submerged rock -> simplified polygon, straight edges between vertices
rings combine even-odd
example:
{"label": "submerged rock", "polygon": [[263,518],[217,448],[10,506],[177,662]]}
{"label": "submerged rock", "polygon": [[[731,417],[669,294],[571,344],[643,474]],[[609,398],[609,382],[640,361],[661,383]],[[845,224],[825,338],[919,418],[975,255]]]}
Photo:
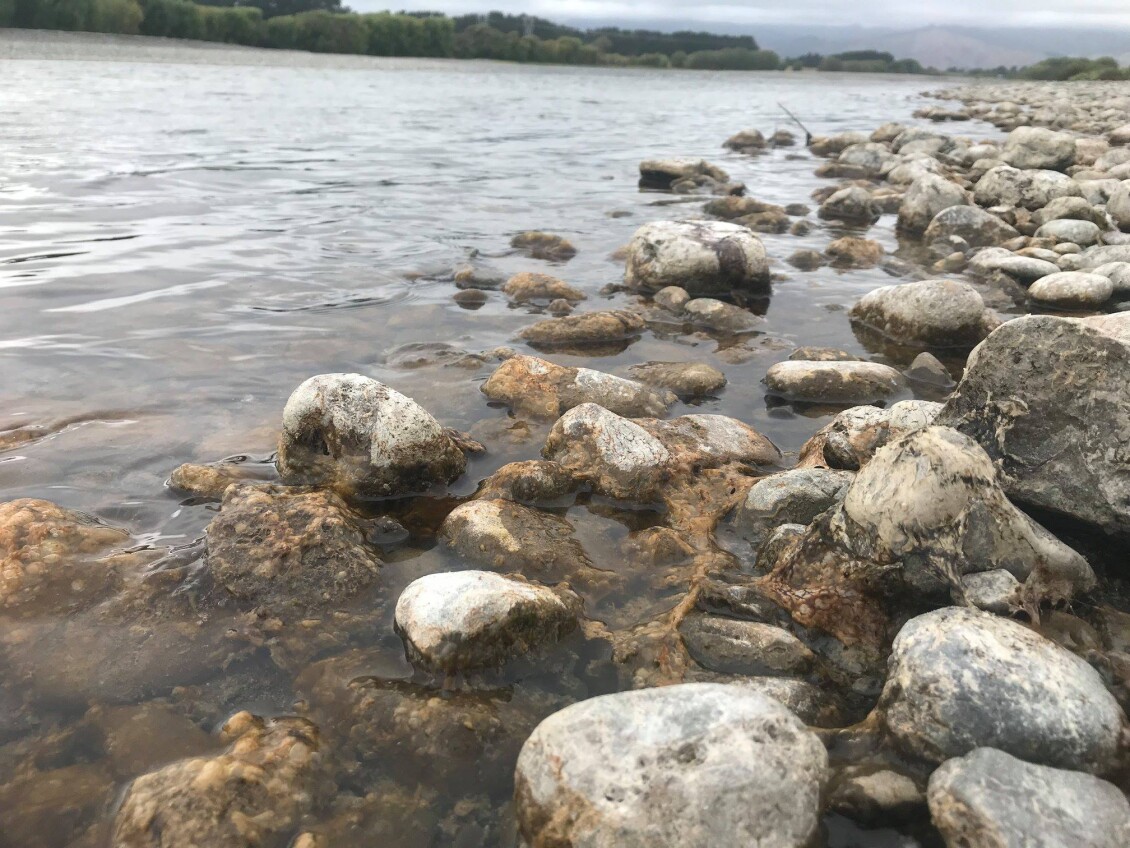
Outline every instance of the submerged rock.
{"label": "submerged rock", "polygon": [[282,844],[303,816],[312,810],[322,794],[319,777],[321,755],[318,730],[310,723],[298,718],[263,719],[242,711],[228,720],[221,731],[221,738],[231,743],[227,751],[214,757],[198,757],[176,762],[136,779],[131,785],[114,820],[113,844],[122,848],[193,848],[206,845],[218,848],[245,848],[249,845]]}
{"label": "submerged rock", "polygon": [[375,579],[382,563],[374,548],[366,543],[373,525],[355,516],[338,496],[330,492],[293,490],[278,486],[233,485],[226,491],[220,512],[206,528],[208,565],[215,580],[236,598],[277,612],[293,608],[305,610],[338,603],[356,594]]}
{"label": "submerged rock", "polygon": [[515,235],[510,241],[511,246],[525,252],[532,257],[552,261],[567,261],[577,254],[576,248],[567,240],[561,236],[539,231],[528,231]]}
{"label": "submerged rock", "polygon": [[564,281],[546,274],[523,272],[509,278],[501,290],[513,301],[520,303],[535,301],[551,301],[562,299],[573,302],[586,299],[585,294]]}
{"label": "submerged rock", "polygon": [[682,620],[678,629],[690,654],[702,667],[716,672],[747,675],[804,673],[813,664],[815,657],[811,650],[787,630],[768,624],[694,612]]}
{"label": "submerged rock", "polygon": [[395,623],[412,663],[437,671],[452,672],[492,666],[556,641],[575,627],[580,600],[570,592],[562,594],[541,586],[490,572],[460,571],[427,575],[412,582],[402,593],[396,604]]}
{"label": "submerged rock", "polygon": [[971,439],[947,428],[927,426],[880,448],[854,479],[841,503],[821,516],[781,554],[768,579],[770,588],[802,625],[815,626],[840,637],[876,644],[884,642],[887,604],[897,597],[916,605],[947,603],[950,593],[960,593],[963,575],[1004,568],[1026,584],[1025,590],[1034,602],[1066,598],[1093,587],[1096,578],[1085,560],[1013,506],[1000,488],[992,461]]}
{"label": "submerged rock", "polygon": [[877,242],[873,240],[849,236],[845,236],[830,243],[825,250],[825,255],[831,264],[837,268],[869,268],[874,266],[882,260],[884,253],[882,246]]}
{"label": "submerged rock", "polygon": [[987,336],[999,322],[986,307],[980,294],[968,284],[938,279],[877,288],[866,295],[851,309],[850,318],[897,342],[939,348],[971,348]]}
{"label": "submerged rock", "polygon": [[170,475],[167,485],[172,489],[198,497],[216,500],[220,499],[227,487],[236,482],[251,482],[256,480],[255,466],[239,463],[194,464],[186,463],[177,467]]}
{"label": "submerged rock", "polygon": [[644,320],[632,312],[620,310],[592,312],[540,321],[522,331],[519,335],[533,346],[547,349],[594,346],[611,343],[622,343],[637,339],[645,328]]}
{"label": "submerged rock", "polygon": [[838,404],[858,404],[887,398],[904,386],[903,376],[896,370],[886,365],[869,362],[819,361],[790,360],[774,364],[768,369],[765,379],[769,392],[794,401],[819,402]]}
{"label": "submerged rock", "polygon": [[964,376],[938,420],[973,437],[999,466],[1005,491],[1018,502],[1077,519],[1112,533],[1130,534],[1130,469],[1124,457],[1130,440],[1130,385],[1124,377],[1130,370],[1130,313],[1084,319],[1031,316],[1008,321],[973,351]]}
{"label": "submerged rock", "polygon": [[763,325],[764,319],[738,306],[712,298],[695,298],[685,303],[683,316],[692,323],[712,332],[728,334],[737,334],[755,331]]}
{"label": "submerged rock", "polygon": [[747,228],[729,223],[712,221],[660,221],[647,224],[637,230],[629,245],[624,282],[629,289],[652,292],[674,285],[686,289],[691,295],[727,293],[736,290],[767,293],[769,285],[768,259],[760,240]]}
{"label": "submerged rock", "polygon": [[977,748],[992,747],[1035,764],[1100,773],[1112,767],[1126,718],[1096,671],[1083,660],[1017,622],[975,610],[953,607],[924,614],[907,623],[894,641],[887,682],[878,707],[885,727],[905,752],[934,763],[965,755]]}
{"label": "submerged rock", "polygon": [[284,482],[291,484],[329,485],[346,495],[383,496],[406,494],[424,489],[433,484],[450,482],[462,474],[467,462],[459,442],[416,402],[385,385],[360,374],[327,374],[309,378],[296,389],[286,404],[278,446],[277,467]]}
{"label": "submerged rock", "polygon": [[928,797],[932,820],[949,845],[983,848],[1018,845],[1046,848],[1076,844],[1096,848],[1120,848],[1130,843],[1130,803],[1115,785],[1088,774],[1031,764],[994,748],[978,748],[963,757],[948,760],[930,777]]}
{"label": "submerged rock", "polygon": [[661,417],[677,399],[671,392],[654,390],[640,383],[590,369],[560,366],[531,356],[517,355],[503,362],[481,387],[481,391],[492,400],[506,404],[514,410],[539,417],[556,418],[565,412],[583,403],[596,403],[620,415],[644,417]]}
{"label": "submerged rock", "polygon": [[854,478],[853,474],[845,471],[814,468],[804,468],[785,471],[762,479],[753,485],[734,517],[736,530],[756,548],[773,529],[782,524],[808,524],[816,517],[840,501]]}
{"label": "submerged rock", "polygon": [[722,389],[727,383],[724,373],[706,363],[674,362],[650,362],[633,366],[630,370],[631,374],[645,384],[668,389],[684,400],[692,400],[712,396]]}
{"label": "submerged rock", "polygon": [[520,832],[530,845],[584,845],[592,847],[678,845],[687,848],[740,844],[802,848],[813,838],[819,825],[820,797],[827,779],[827,755],[818,738],[781,704],[741,687],[716,684],[687,684],[603,696],[573,705],[543,720],[523,747],[517,764],[515,793]]}

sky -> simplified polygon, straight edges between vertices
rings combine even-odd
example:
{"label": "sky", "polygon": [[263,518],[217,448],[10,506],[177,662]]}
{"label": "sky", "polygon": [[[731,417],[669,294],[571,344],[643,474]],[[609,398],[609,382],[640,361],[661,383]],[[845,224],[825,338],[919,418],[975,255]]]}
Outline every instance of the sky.
{"label": "sky", "polygon": [[1003,27],[1036,26],[1066,26],[1077,28],[1130,28],[1130,0],[870,0],[866,4],[855,0],[713,0],[691,4],[683,0],[346,0],[345,4],[358,11],[397,10],[431,10],[454,14],[498,10],[513,13],[528,13],[553,20],[568,20],[636,22],[645,27],[649,21],[675,20],[700,22],[705,29],[712,23],[745,25],[770,24],[832,25],[852,24],[875,27],[913,27],[938,24]]}

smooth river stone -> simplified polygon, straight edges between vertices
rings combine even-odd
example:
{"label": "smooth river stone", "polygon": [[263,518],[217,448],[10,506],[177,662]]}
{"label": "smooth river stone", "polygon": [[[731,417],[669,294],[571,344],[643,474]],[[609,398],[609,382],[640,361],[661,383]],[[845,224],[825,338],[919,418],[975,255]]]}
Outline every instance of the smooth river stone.
{"label": "smooth river stone", "polygon": [[672,285],[682,287],[692,295],[726,294],[733,290],[767,292],[769,288],[769,271],[767,255],[761,241],[748,228],[735,224],[713,221],[660,221],[647,224],[637,230],[628,246],[624,284],[631,290],[655,292]]}
{"label": "smooth river stone", "polygon": [[1110,299],[1114,290],[1113,284],[1109,278],[1096,274],[1077,271],[1065,271],[1043,277],[1035,282],[1028,290],[1029,296],[1036,302],[1054,307],[1066,309],[1092,309],[1100,306]]}
{"label": "smooth river stone", "polygon": [[865,295],[850,311],[850,318],[897,342],[942,348],[951,347],[972,347],[983,339],[996,324],[996,320],[986,307],[980,294],[968,284],[949,280],[937,279],[878,288]]}
{"label": "smooth river stone", "polygon": [[888,397],[903,388],[904,380],[900,372],[886,365],[868,362],[838,362],[791,360],[774,364],[767,372],[765,381],[770,393],[795,401],[823,402],[837,404],[861,404]]}

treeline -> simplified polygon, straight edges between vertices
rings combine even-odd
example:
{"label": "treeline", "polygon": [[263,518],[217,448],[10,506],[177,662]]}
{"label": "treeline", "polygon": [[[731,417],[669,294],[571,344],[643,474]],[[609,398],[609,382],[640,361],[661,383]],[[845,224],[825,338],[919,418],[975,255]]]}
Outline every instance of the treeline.
{"label": "treeline", "polygon": [[[1130,67],[1122,68],[1116,59],[1109,57],[1093,59],[1078,57],[1053,57],[1030,66],[1020,67],[1009,67],[1001,66],[991,69],[980,69],[963,72],[975,76],[990,76],[999,78],[1044,81],[1077,81],[1100,80],[1120,81],[1130,79]],[[962,72],[955,68],[951,71]]]}
{"label": "treeline", "polygon": [[925,68],[915,59],[897,59],[889,52],[870,50],[859,50],[830,55],[811,53],[785,60],[784,67],[794,70],[812,69],[829,72],[887,73],[902,74],[939,74],[935,68]]}
{"label": "treeline", "polygon": [[317,52],[387,56],[486,59],[520,62],[713,70],[776,70],[788,67],[923,74],[923,68],[912,60],[895,61],[889,54],[866,51],[824,57],[813,54],[784,62],[772,51],[759,49],[755,38],[686,31],[671,33],[613,28],[580,30],[535,17],[494,12],[453,18],[431,12],[354,14],[335,0],[216,0],[207,6],[185,0],[0,0],[0,26],[145,35]]}

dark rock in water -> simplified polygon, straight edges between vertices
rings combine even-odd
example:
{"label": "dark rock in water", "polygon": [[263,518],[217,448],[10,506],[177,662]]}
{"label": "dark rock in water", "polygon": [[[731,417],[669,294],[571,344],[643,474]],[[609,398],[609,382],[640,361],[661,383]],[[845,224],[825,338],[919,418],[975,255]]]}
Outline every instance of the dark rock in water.
{"label": "dark rock in water", "polygon": [[884,253],[882,246],[872,240],[850,236],[846,236],[831,242],[825,250],[825,255],[830,263],[836,268],[872,268],[882,260]]}
{"label": "dark rock in water", "polygon": [[82,763],[5,777],[5,784],[0,785],[0,830],[5,844],[22,848],[50,848],[57,845],[72,845],[74,835],[88,827],[112,801],[115,788],[113,777],[100,765]]}
{"label": "dark rock in water", "polygon": [[242,711],[228,720],[221,731],[221,738],[231,743],[226,752],[213,757],[199,757],[179,761],[134,779],[115,818],[113,844],[122,848],[189,848],[206,845],[218,848],[244,848],[249,845],[282,844],[305,815],[329,792],[322,771],[321,741],[316,726],[299,718],[262,719]]}
{"label": "dark rock in water", "polygon": [[1052,848],[1056,846],[1078,845],[1090,848],[1120,848],[1130,843],[1130,802],[1115,785],[1088,774],[1031,764],[998,750],[979,747],[964,757],[947,760],[930,778],[928,795],[931,818],[949,844],[980,848],[996,848],[1002,844]]}
{"label": "dark rock in water", "polygon": [[390,496],[420,491],[437,482],[450,482],[462,474],[467,463],[460,443],[416,402],[385,385],[358,374],[326,374],[310,378],[297,388],[286,404],[278,447],[277,465],[283,481],[289,484],[328,485],[348,496]]}
{"label": "dark rock in water", "polygon": [[203,465],[187,463],[177,467],[170,475],[168,486],[172,489],[198,497],[219,500],[228,486],[234,483],[263,481],[265,476],[262,468],[256,468],[255,464],[230,462]]}
{"label": "dark rock in water", "polygon": [[979,748],[992,747],[1035,764],[1103,774],[1114,766],[1126,717],[1094,668],[1078,657],[1017,622],[972,609],[951,607],[922,615],[905,624],[893,644],[889,674],[878,708],[886,729],[906,752],[936,764]]}
{"label": "dark rock in water", "polygon": [[768,144],[763,134],[755,129],[746,129],[732,136],[724,142],[723,147],[742,153],[754,153],[761,152]]}
{"label": "dark rock in water", "polygon": [[629,244],[625,275],[625,286],[636,291],[654,292],[673,285],[682,287],[691,295],[727,294],[735,290],[757,293],[767,292],[769,288],[768,260],[762,243],[748,228],[724,222],[706,221],[673,222],[661,221],[644,225],[635,234]]}
{"label": "dark rock in water", "polygon": [[639,186],[643,189],[672,190],[682,193],[690,193],[698,189],[704,189],[710,193],[731,194],[730,178],[722,169],[701,159],[684,158],[646,160],[640,163],[639,168],[640,177]]}
{"label": "dark rock in water", "polygon": [[873,201],[870,192],[860,186],[852,186],[836,192],[821,204],[818,213],[821,218],[868,225],[878,220],[882,213]]}
{"label": "dark rock in water", "polygon": [[794,267],[802,271],[813,271],[825,264],[825,259],[823,255],[817,251],[810,249],[805,249],[796,251],[788,257],[787,262]]}
{"label": "dark rock in water", "polygon": [[511,246],[523,251],[534,258],[552,261],[567,261],[577,254],[576,248],[567,240],[561,236],[539,231],[528,231],[515,235],[510,241]]}
{"label": "dark rock in water", "polygon": [[477,309],[486,304],[489,299],[489,295],[484,291],[477,289],[467,289],[456,292],[452,297],[455,303],[465,309]]}
{"label": "dark rock in water", "polygon": [[405,644],[409,657],[414,664],[436,671],[453,672],[498,665],[510,658],[552,643],[575,628],[580,599],[569,591],[557,592],[536,584],[484,571],[459,571],[426,575],[412,582],[401,594],[396,604],[395,625]]}
{"label": "dark rock in water", "polygon": [[535,416],[555,419],[568,410],[583,403],[596,403],[618,414],[633,417],[661,417],[677,400],[671,392],[652,389],[640,383],[590,369],[564,367],[530,356],[517,355],[502,363],[480,389],[490,400],[505,403],[514,410]]}
{"label": "dark rock in water", "polygon": [[769,204],[751,197],[728,196],[712,199],[704,205],[704,213],[726,220],[731,220],[755,214],[776,213],[784,213],[785,209],[774,204]]}
{"label": "dark rock in water", "polygon": [[784,629],[760,622],[746,621],[719,616],[694,613],[683,619],[679,626],[681,636],[691,656],[703,667],[718,672],[750,675],[765,674],[801,674],[808,670],[815,660],[813,653],[800,640]]}
{"label": "dark rock in water", "polygon": [[946,280],[927,280],[899,285],[882,287],[869,292],[850,310],[851,319],[877,331],[896,342],[940,348],[971,348],[987,336],[1000,322],[987,308],[980,294],[968,284]]}
{"label": "dark rock in water", "polygon": [[596,347],[612,344],[626,344],[637,339],[645,328],[645,323],[639,315],[627,311],[592,312],[545,320],[528,327],[519,334],[521,338],[529,342],[533,347],[548,350]]}
{"label": "dark rock in water", "polygon": [[1008,321],[971,354],[964,377],[937,420],[974,438],[1000,467],[1002,484],[1009,496],[1019,502],[1093,525],[1113,534],[1130,535],[1130,467],[1125,458],[1130,438],[1130,383],[1124,377],[1130,370],[1130,315],[1120,314],[1083,319],[1031,316]]}
{"label": "dark rock in water", "polygon": [[207,527],[207,563],[215,580],[237,599],[277,613],[292,610],[308,610],[339,603],[355,594],[376,579],[382,561],[367,541],[373,524],[355,516],[340,498],[331,492],[294,490],[283,487],[240,485],[227,489],[220,512]]}
{"label": "dark rock in water", "polygon": [[572,705],[543,721],[525,743],[517,762],[515,795],[520,832],[530,845],[584,845],[605,848],[616,846],[675,845],[697,848],[739,844],[803,848],[818,830],[822,792],[827,779],[827,753],[817,737],[780,703],[738,685],[688,684],[609,694]]}
{"label": "dark rock in water", "polygon": [[929,352],[923,352],[916,357],[905,374],[910,381],[923,385],[948,390],[954,386],[955,382],[944,364]]}

